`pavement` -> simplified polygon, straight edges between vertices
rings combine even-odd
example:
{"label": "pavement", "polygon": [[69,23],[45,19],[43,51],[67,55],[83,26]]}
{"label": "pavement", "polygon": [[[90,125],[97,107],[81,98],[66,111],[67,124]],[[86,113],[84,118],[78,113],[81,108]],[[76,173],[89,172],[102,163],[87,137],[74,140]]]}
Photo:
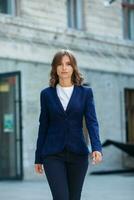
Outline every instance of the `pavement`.
{"label": "pavement", "polygon": [[[108,175],[92,175],[87,173],[84,183],[82,192],[81,196],[81,200],[112,200],[133,200],[134,198],[134,173],[117,174],[115,175],[112,174]],[[52,200],[52,196],[46,179],[44,175],[43,180],[39,181],[31,180],[33,181],[24,180],[26,181],[0,181],[0,200]]]}

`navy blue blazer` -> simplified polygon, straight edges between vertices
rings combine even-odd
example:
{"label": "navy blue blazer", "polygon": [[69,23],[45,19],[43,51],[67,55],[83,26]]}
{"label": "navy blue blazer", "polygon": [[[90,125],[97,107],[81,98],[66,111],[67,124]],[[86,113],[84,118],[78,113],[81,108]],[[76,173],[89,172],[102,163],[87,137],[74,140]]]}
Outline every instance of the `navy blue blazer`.
{"label": "navy blue blazer", "polygon": [[100,151],[102,154],[102,148],[99,136],[99,127],[98,123],[95,109],[93,93],[92,88],[85,86],[79,85],[81,86],[74,85],[74,88],[71,97],[65,111],[60,100],[57,94],[56,87],[48,87],[42,90],[40,96],[40,100],[41,110],[39,120],[39,127],[36,147],[35,156],[35,164],[39,164],[43,163],[44,156],[49,155],[55,153],[61,152],[65,145],[71,151],[76,153],[85,155],[90,153],[83,134],[83,116],[85,116],[86,125],[90,139],[91,143],[92,151]]}

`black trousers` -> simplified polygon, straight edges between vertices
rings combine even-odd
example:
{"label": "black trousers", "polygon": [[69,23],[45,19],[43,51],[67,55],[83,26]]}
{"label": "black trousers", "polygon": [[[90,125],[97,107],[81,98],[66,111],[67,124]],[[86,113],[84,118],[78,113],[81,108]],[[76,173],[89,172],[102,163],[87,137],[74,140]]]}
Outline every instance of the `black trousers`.
{"label": "black trousers", "polygon": [[64,148],[65,149],[61,152],[56,154],[51,155],[47,155],[44,159],[43,165],[46,176],[53,198],[53,200],[80,200],[81,196],[82,188],[84,181],[85,176],[87,171],[89,162],[88,155],[79,155]]}

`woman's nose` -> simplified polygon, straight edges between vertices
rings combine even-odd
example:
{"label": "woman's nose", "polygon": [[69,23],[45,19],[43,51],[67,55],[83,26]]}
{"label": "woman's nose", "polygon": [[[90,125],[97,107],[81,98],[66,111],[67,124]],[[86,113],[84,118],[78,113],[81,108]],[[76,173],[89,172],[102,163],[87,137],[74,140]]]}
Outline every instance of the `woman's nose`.
{"label": "woman's nose", "polygon": [[62,69],[65,70],[66,69],[66,65],[62,65]]}

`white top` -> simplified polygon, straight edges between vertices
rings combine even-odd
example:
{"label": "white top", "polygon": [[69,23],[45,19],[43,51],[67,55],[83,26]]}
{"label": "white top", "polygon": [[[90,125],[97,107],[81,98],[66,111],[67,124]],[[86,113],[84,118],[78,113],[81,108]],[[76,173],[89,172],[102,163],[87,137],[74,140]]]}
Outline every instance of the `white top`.
{"label": "white top", "polygon": [[56,85],[57,94],[63,106],[64,110],[66,110],[67,106],[73,91],[74,85],[67,87],[63,87],[59,84]]}

